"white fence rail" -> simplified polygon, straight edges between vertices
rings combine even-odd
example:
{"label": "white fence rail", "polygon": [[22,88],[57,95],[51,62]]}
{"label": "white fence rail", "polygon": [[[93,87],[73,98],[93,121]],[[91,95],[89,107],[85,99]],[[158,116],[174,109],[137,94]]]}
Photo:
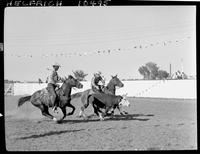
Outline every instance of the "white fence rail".
{"label": "white fence rail", "polygon": [[[169,98],[179,98],[192,99],[196,99],[196,90],[197,92],[196,84],[196,80],[139,80],[137,81],[123,81],[124,85],[124,87],[116,90],[116,94],[120,94],[119,95],[123,94],[128,93],[128,96],[143,97],[148,97]],[[48,85],[45,83],[41,84],[31,83],[17,83],[15,84],[14,85],[14,95],[17,95],[32,94],[36,91],[46,87]],[[72,89],[72,93],[80,92],[90,88],[90,82],[82,82],[83,86],[83,89]]]}

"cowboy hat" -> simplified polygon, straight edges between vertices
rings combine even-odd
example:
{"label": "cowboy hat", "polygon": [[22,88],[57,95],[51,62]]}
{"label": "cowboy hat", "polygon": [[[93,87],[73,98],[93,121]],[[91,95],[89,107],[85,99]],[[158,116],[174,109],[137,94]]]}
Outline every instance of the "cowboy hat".
{"label": "cowboy hat", "polygon": [[99,71],[95,73],[93,74],[95,75],[101,75],[101,72]]}
{"label": "cowboy hat", "polygon": [[56,66],[61,67],[58,63],[55,62],[52,66]]}

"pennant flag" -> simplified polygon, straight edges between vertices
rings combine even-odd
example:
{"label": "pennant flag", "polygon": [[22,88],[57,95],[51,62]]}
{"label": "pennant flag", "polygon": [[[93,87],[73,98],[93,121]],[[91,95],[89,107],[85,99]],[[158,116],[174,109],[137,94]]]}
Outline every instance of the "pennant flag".
{"label": "pennant flag", "polygon": [[[95,53],[96,54],[106,53],[110,54],[112,52],[129,51],[137,52],[136,51],[138,50],[133,51],[133,49],[137,49],[138,48],[142,49],[143,48],[147,48],[151,46],[154,46],[159,44],[163,45],[162,44],[165,46],[169,44],[167,43],[176,43],[181,42],[187,39],[189,39],[192,37],[190,36],[186,36],[184,37],[179,39],[173,40],[171,40],[159,41],[148,44],[144,44],[136,45],[130,48],[118,48],[112,49],[100,50],[92,51],[88,53],[87,51],[85,52],[81,51],[83,52],[66,52],[68,53],[63,52],[57,53],[41,54],[42,58],[47,58],[48,56],[52,56],[59,57],[59,56],[63,57],[63,56],[67,57],[70,56],[68,57],[75,56],[84,56]],[[34,56],[30,54],[25,54],[19,55],[21,54],[4,53],[4,56],[8,56],[20,58],[22,57],[23,58],[31,58]]]}

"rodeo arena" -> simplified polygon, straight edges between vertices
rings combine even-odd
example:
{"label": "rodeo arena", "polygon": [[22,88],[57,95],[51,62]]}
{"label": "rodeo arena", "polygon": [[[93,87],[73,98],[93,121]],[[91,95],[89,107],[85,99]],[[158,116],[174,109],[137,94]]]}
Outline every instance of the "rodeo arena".
{"label": "rodeo arena", "polygon": [[[6,78],[4,80],[4,103],[5,115],[0,115],[5,118],[5,137],[7,151],[131,151],[149,151],[172,150],[197,150],[197,110],[196,75],[191,76],[186,74],[183,64],[185,60],[180,56],[180,66],[177,70],[173,69],[173,63],[166,64],[168,68],[164,76],[154,76],[153,68],[147,66],[157,66],[152,62],[144,64],[138,70],[142,77],[141,79],[125,78],[121,77],[120,73],[112,74],[100,69],[93,72],[82,71],[73,72],[64,76],[59,74],[69,62],[73,58],[80,57],[83,59],[92,55],[88,52],[76,52],[76,54],[61,52],[37,53],[37,57],[32,53],[13,53],[9,52],[8,44],[5,43],[3,48],[1,43],[1,50],[4,50],[5,60],[11,57],[22,61],[28,59],[32,62],[37,63],[39,55],[44,59],[52,58],[48,73],[45,77],[39,77],[30,81],[13,80]],[[110,48],[100,50],[96,50],[92,53],[97,57],[102,55],[109,54],[111,62],[115,54],[119,54],[124,55],[133,51],[136,53],[150,50],[149,48],[159,49],[167,52],[173,44],[180,46],[191,39],[194,35],[180,35],[180,37],[169,40],[154,40],[150,43],[144,43],[136,44],[131,47],[116,47],[116,49]],[[58,85],[55,87],[56,94],[55,101],[57,105],[53,103],[52,85]],[[149,74],[142,73],[142,68],[147,68]],[[66,63],[60,62],[59,58],[66,59]],[[30,69],[38,70],[34,66]],[[86,80],[86,75],[91,75]],[[110,75],[105,77],[106,72]],[[133,63],[137,60],[133,58]],[[56,68],[59,68],[58,74]],[[68,68],[72,67],[69,64]]]}

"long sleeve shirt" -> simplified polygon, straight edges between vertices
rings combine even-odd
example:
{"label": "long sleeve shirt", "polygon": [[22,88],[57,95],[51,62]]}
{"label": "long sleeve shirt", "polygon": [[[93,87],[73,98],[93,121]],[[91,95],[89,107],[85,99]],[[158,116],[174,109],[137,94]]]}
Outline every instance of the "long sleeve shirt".
{"label": "long sleeve shirt", "polygon": [[103,84],[105,82],[103,78],[101,77],[93,77],[91,81],[91,86],[98,87],[99,80],[100,82],[101,80]]}
{"label": "long sleeve shirt", "polygon": [[48,83],[56,84],[57,83],[60,81],[61,81],[62,78],[59,76],[58,77],[58,73],[54,70],[53,70],[50,75],[48,79]]}

